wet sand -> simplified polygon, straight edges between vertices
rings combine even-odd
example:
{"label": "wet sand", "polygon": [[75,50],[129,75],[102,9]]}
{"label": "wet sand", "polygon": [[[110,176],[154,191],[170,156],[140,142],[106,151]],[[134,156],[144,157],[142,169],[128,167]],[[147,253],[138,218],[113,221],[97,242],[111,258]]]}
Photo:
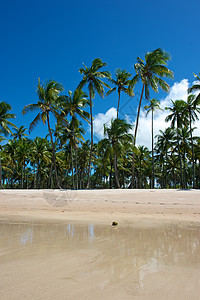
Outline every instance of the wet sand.
{"label": "wet sand", "polygon": [[[187,191],[169,190],[120,190],[62,191],[0,190],[0,299],[98,299],[199,299],[200,287],[200,191],[196,190]],[[116,228],[111,226],[112,220],[120,223]]]}
{"label": "wet sand", "polygon": [[103,299],[199,299],[200,289],[200,225],[172,224],[152,223],[147,225],[143,221],[139,227],[137,222],[133,222],[130,226],[114,227],[105,225],[81,224],[53,221],[41,221],[23,222],[8,220],[0,223],[1,248],[0,259],[1,278],[0,283],[0,299],[21,299]]}

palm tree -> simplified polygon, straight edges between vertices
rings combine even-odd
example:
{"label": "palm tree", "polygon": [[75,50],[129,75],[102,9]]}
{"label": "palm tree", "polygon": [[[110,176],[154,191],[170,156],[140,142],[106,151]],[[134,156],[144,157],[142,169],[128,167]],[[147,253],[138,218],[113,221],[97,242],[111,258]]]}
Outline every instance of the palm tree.
{"label": "palm tree", "polygon": [[152,114],[152,165],[153,175],[152,184],[152,188],[154,188],[155,179],[154,164],[154,132],[153,127],[154,113],[156,109],[163,110],[160,107],[160,102],[158,100],[154,99],[152,99],[151,101],[150,99],[150,104],[145,106],[144,109],[148,110],[147,111],[147,115],[148,115],[150,111]]}
{"label": "palm tree", "polygon": [[83,109],[89,104],[87,97],[87,95],[80,89],[76,89],[74,93],[71,91],[68,92],[70,96],[61,96],[60,98],[62,99],[63,103],[62,102],[63,111],[67,114],[69,113],[72,119],[71,122],[73,130],[73,134],[75,155],[75,162],[76,182],[76,187],[78,190],[78,182],[77,161],[77,145],[75,135],[75,128],[77,132],[77,130],[79,123],[77,116],[88,122],[90,122],[88,120],[90,116],[90,114]]}
{"label": "palm tree", "polygon": [[[140,146],[140,144],[137,148],[137,154],[139,165],[139,187],[141,190],[142,186],[142,179],[144,172],[145,169],[147,169],[147,162],[149,158],[149,151],[147,147],[143,146]],[[142,166],[144,166],[145,167],[142,173]]]}
{"label": "palm tree", "polygon": [[10,126],[16,128],[16,127],[13,123],[8,120],[13,119],[15,118],[15,114],[11,114],[9,111],[11,110],[11,106],[7,103],[3,101],[1,102],[0,103],[0,129],[3,135],[4,134],[6,137],[9,133],[10,135],[12,132],[10,128]]}
{"label": "palm tree", "polygon": [[[167,172],[168,154],[169,150],[173,148],[174,144],[175,132],[169,127],[170,128],[166,128],[165,131],[159,130],[159,134],[157,136],[156,134],[157,141],[156,146],[156,150],[158,154],[159,158],[164,158],[162,159],[163,169],[163,175],[162,179],[163,183],[163,187],[167,187]],[[165,157],[165,161],[164,159]]]}
{"label": "palm tree", "polygon": [[20,128],[14,128],[14,133],[12,135],[14,139],[23,139],[21,138],[26,137],[29,136],[25,133],[26,131],[28,129],[23,126],[18,127]]}
{"label": "palm tree", "polygon": [[[135,147],[139,119],[140,111],[143,95],[145,92],[145,98],[149,101],[150,93],[150,88],[152,88],[154,92],[158,92],[160,86],[163,91],[168,92],[170,88],[168,84],[161,78],[164,77],[173,78],[173,72],[166,67],[167,63],[170,58],[169,54],[161,49],[159,48],[151,52],[147,52],[145,56],[145,60],[143,60],[139,57],[137,58],[137,62],[134,66],[136,73],[132,80],[132,86],[140,79],[142,83],[142,90],[139,103],[136,121],[134,137],[134,145]],[[133,188],[134,174],[134,151],[133,153],[132,177],[132,186]]]}
{"label": "palm tree", "polygon": [[185,121],[186,123],[185,115],[184,117],[185,104],[183,100],[174,100],[176,101],[171,100],[171,101],[173,105],[172,107],[168,107],[165,109],[171,112],[165,119],[166,122],[171,121],[171,128],[173,128],[176,126],[177,141],[178,151],[180,162],[181,181],[181,187],[183,188],[184,186],[182,170],[182,162],[180,150],[180,141],[179,130],[181,129],[182,125],[186,125]]}
{"label": "palm tree", "polygon": [[[49,165],[52,159],[52,155],[50,151],[49,150],[50,146],[48,140],[44,138],[38,137],[36,137],[33,141],[31,145],[31,150],[29,156],[30,160],[34,167],[34,188],[40,188],[41,181],[40,177],[41,169],[41,164],[44,163],[45,165]],[[36,171],[36,167],[37,165],[37,169]]]}
{"label": "palm tree", "polygon": [[37,93],[39,98],[39,102],[38,100],[36,104],[30,104],[25,106],[22,112],[24,114],[28,112],[29,111],[33,111],[38,110],[40,111],[35,118],[31,123],[28,131],[32,131],[34,127],[38,124],[39,121],[41,121],[45,124],[47,120],[47,123],[48,129],[51,141],[52,151],[52,156],[55,174],[56,184],[60,189],[60,184],[59,184],[56,166],[55,157],[55,145],[53,141],[52,131],[50,127],[50,113],[52,113],[54,117],[58,120],[60,118],[62,110],[61,111],[59,99],[58,101],[60,92],[63,91],[63,86],[60,84],[56,82],[51,80],[46,83],[47,84],[42,84],[40,83],[40,79],[38,79]]}
{"label": "palm tree", "polygon": [[91,163],[93,146],[93,120],[92,107],[93,105],[92,100],[95,96],[95,92],[101,96],[103,99],[104,95],[104,86],[110,88],[110,86],[100,79],[105,78],[110,78],[110,72],[106,71],[101,71],[99,70],[108,64],[101,62],[103,61],[99,58],[95,58],[97,59],[94,59],[90,68],[89,68],[84,65],[84,68],[80,68],[79,72],[83,75],[83,79],[82,80],[78,86],[78,89],[82,89],[85,85],[88,85],[89,94],[90,108],[90,115],[91,135],[91,143],[90,154],[88,170],[88,183],[87,188],[91,188],[90,187]]}
{"label": "palm tree", "polygon": [[106,94],[107,95],[108,95],[117,90],[118,94],[118,98],[117,113],[117,120],[118,118],[119,113],[120,99],[121,93],[122,91],[126,94],[131,97],[134,96],[133,90],[133,86],[131,86],[131,82],[130,80],[131,74],[129,73],[125,70],[117,69],[115,73],[116,78],[115,80],[111,78],[109,80],[115,87],[110,89]]}
{"label": "palm tree", "polygon": [[78,159],[78,163],[80,171],[80,177],[79,175],[80,184],[80,188],[84,188],[86,186],[85,181],[86,176],[87,172],[89,159],[90,155],[90,141],[88,140],[84,141],[86,142],[82,142],[82,144],[80,148],[79,147],[77,152]]}
{"label": "palm tree", "polygon": [[124,120],[118,119],[116,119],[111,121],[111,123],[110,127],[104,125],[104,135],[108,137],[102,140],[108,150],[108,154],[110,152],[109,148],[112,148],[114,167],[116,186],[118,188],[120,188],[119,178],[118,177],[118,173],[117,160],[120,155],[125,155],[126,151],[127,145],[132,143],[132,135],[127,132],[133,127]]}
{"label": "palm tree", "polygon": [[[0,143],[4,140],[3,135],[7,136],[12,133],[10,127],[16,127],[13,123],[8,120],[16,118],[15,117],[15,115],[10,113],[9,111],[11,110],[11,106],[7,103],[3,101],[1,101],[0,104],[0,124],[1,138]],[[1,158],[1,154],[0,156],[0,188],[2,188],[2,175]]]}
{"label": "palm tree", "polygon": [[186,153],[187,153],[189,157],[190,153],[191,139],[191,134],[193,130],[192,128],[191,131],[185,126],[179,130],[180,142],[180,149],[181,155],[183,159],[183,177],[184,187],[187,188],[186,168]]}
{"label": "palm tree", "polygon": [[30,141],[24,138],[22,139],[17,141],[16,150],[16,157],[18,161],[19,165],[21,169],[21,187],[23,190],[24,186],[24,181],[25,167],[29,157],[29,153],[31,148],[30,145]]}
{"label": "palm tree", "polygon": [[195,188],[195,175],[194,158],[194,146],[192,132],[192,122],[194,122],[197,120],[199,120],[198,114],[196,113],[200,113],[200,96],[199,98],[192,94],[187,97],[187,101],[185,103],[185,110],[186,116],[190,117],[189,118],[190,132],[192,151],[192,160],[193,178],[193,188]]}
{"label": "palm tree", "polygon": [[200,100],[200,72],[199,75],[194,74],[194,76],[197,80],[192,87],[188,89],[188,93],[199,92],[199,93],[196,97],[196,104],[198,104],[199,106]]}

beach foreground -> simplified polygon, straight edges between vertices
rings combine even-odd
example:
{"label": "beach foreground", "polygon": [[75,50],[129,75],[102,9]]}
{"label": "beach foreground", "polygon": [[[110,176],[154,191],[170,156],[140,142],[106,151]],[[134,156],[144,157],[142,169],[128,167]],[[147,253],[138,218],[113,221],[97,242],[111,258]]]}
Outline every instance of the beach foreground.
{"label": "beach foreground", "polygon": [[[200,289],[200,191],[194,190],[189,191],[167,190],[119,190],[57,191],[42,190],[38,191],[28,190],[0,190],[0,266],[1,270],[0,281],[0,299],[9,299],[102,299],[199,299]],[[119,226],[110,226],[113,221],[119,222]]]}

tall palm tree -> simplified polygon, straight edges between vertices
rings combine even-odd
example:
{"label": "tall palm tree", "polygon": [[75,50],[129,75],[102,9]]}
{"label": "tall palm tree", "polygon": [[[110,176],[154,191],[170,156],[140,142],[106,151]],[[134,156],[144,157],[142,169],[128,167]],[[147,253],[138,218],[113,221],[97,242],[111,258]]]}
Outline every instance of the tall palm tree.
{"label": "tall palm tree", "polygon": [[113,154],[113,158],[115,175],[116,187],[120,188],[118,173],[117,161],[119,156],[125,154],[126,152],[127,144],[131,144],[132,142],[132,135],[128,132],[133,127],[124,120],[118,119],[116,119],[111,121],[111,123],[110,127],[104,125],[104,135],[108,137],[102,140],[102,143],[106,144],[108,149],[112,147]]}
{"label": "tall palm tree", "polygon": [[199,120],[198,113],[200,113],[200,96],[199,98],[192,94],[187,97],[187,101],[185,103],[185,110],[186,116],[190,117],[189,118],[190,132],[192,151],[192,159],[193,177],[193,188],[195,188],[195,175],[194,158],[194,146],[192,132],[192,123],[196,121],[197,120]]}
{"label": "tall palm tree", "polygon": [[167,107],[166,110],[167,110],[171,113],[166,117],[165,122],[171,121],[171,128],[172,128],[176,127],[177,141],[178,151],[180,162],[181,181],[181,187],[184,188],[183,176],[182,169],[182,162],[180,150],[180,138],[179,131],[183,125],[186,125],[185,121],[186,123],[185,115],[184,117],[185,104],[183,100],[177,100],[173,101],[172,99],[172,107]]}
{"label": "tall palm tree", "polygon": [[[132,80],[132,86],[140,79],[142,83],[142,89],[138,109],[135,128],[134,137],[134,145],[135,147],[138,126],[139,120],[140,111],[143,95],[145,92],[145,98],[149,101],[150,93],[150,88],[152,88],[154,92],[158,92],[160,86],[163,91],[168,92],[170,88],[166,81],[161,78],[164,77],[173,78],[173,72],[166,67],[167,63],[170,58],[169,54],[161,49],[159,48],[151,52],[147,52],[145,56],[145,60],[143,60],[139,57],[137,58],[137,62],[134,66],[136,73]],[[134,174],[134,151],[133,153],[132,177],[132,186],[133,188]]]}
{"label": "tall palm tree", "polygon": [[163,110],[160,107],[160,103],[159,101],[155,99],[151,99],[150,102],[150,104],[145,106],[144,109],[148,110],[147,111],[147,116],[151,111],[152,117],[152,165],[153,175],[152,184],[152,188],[154,188],[155,179],[154,162],[154,130],[153,126],[154,114],[155,110],[158,110],[156,109]]}
{"label": "tall palm tree", "polygon": [[95,96],[95,92],[101,96],[103,99],[104,95],[104,86],[110,88],[108,84],[101,80],[103,78],[110,78],[110,72],[106,71],[102,71],[100,70],[104,67],[108,65],[107,64],[102,62],[101,58],[97,58],[93,60],[92,64],[89,68],[84,65],[84,68],[80,68],[79,72],[83,75],[83,78],[78,86],[78,89],[82,89],[86,84],[88,87],[89,92],[90,110],[90,115],[91,135],[91,143],[90,154],[88,170],[88,183],[87,188],[91,188],[90,187],[91,163],[93,146],[93,118],[92,107],[93,105],[92,100]]}
{"label": "tall palm tree", "polygon": [[21,126],[18,128],[14,128],[13,131],[14,129],[14,133],[12,135],[14,139],[23,139],[21,138],[26,137],[29,136],[25,133],[27,129],[27,128],[24,127],[26,126]]}
{"label": "tall palm tree", "polygon": [[29,111],[35,111],[39,110],[40,111],[35,118],[31,123],[28,131],[32,131],[34,127],[38,124],[39,121],[41,121],[45,124],[47,122],[48,129],[51,141],[52,151],[52,156],[55,174],[56,184],[60,189],[60,184],[59,184],[56,166],[55,157],[55,145],[53,140],[52,131],[50,125],[50,113],[52,113],[55,118],[59,119],[62,111],[60,107],[60,101],[58,100],[60,92],[63,91],[63,86],[55,81],[50,80],[46,84],[42,84],[40,83],[40,79],[38,79],[37,93],[39,98],[39,100],[36,104],[32,104],[26,105],[23,109],[22,113],[24,114],[28,112]]}
{"label": "tall palm tree", "polygon": [[88,122],[90,115],[87,111],[83,110],[89,103],[88,99],[87,98],[87,94],[85,93],[80,89],[76,89],[74,93],[72,91],[68,91],[69,95],[59,97],[61,98],[63,102],[62,104],[63,110],[67,115],[69,112],[71,119],[72,117],[71,122],[73,130],[73,134],[75,155],[75,162],[76,182],[76,187],[78,190],[78,181],[77,162],[77,146],[75,134],[75,128],[77,132],[77,128],[79,124],[79,122],[77,118],[78,116],[84,120]]}
{"label": "tall palm tree", "polygon": [[116,80],[111,78],[109,80],[115,87],[112,88],[105,94],[108,95],[117,90],[118,94],[117,114],[117,118],[118,120],[119,112],[120,100],[121,92],[123,92],[129,96],[131,97],[134,96],[133,87],[130,83],[132,82],[130,80],[131,74],[129,73],[125,70],[117,69],[115,73]]}

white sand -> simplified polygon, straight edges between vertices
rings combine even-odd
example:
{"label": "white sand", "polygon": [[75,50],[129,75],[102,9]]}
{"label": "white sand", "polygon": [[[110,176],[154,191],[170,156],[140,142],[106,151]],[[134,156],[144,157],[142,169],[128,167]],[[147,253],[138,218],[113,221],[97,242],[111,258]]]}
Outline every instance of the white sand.
{"label": "white sand", "polygon": [[0,190],[0,216],[3,217],[9,216],[43,218],[50,218],[76,220],[95,220],[99,223],[104,223],[115,219],[124,222],[130,221],[134,218],[172,220],[180,220],[200,222],[200,190],[188,190],[184,191],[180,190],[77,190],[79,191],[61,190]]}

